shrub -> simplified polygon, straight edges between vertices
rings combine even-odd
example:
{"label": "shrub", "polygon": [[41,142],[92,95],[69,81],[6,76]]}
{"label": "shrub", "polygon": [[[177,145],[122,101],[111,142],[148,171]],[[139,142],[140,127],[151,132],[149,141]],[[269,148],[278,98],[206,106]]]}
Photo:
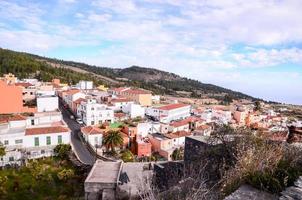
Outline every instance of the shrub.
{"label": "shrub", "polygon": [[131,151],[127,149],[128,150],[123,151],[121,154],[121,159],[125,162],[133,162],[134,160],[134,156]]}
{"label": "shrub", "polygon": [[55,151],[56,156],[62,159],[64,159],[68,158],[69,153],[71,149],[71,146],[68,144],[61,144],[57,145],[54,149],[54,153]]}
{"label": "shrub", "polygon": [[235,166],[226,172],[222,180],[222,191],[226,196],[235,190],[243,183],[247,183],[256,188],[273,193],[279,193],[287,187],[293,184],[296,179],[302,174],[302,166],[299,162],[301,158],[301,151],[289,146],[283,144],[279,144],[260,139],[252,136],[242,138],[236,145],[237,150],[236,155],[236,162]]}

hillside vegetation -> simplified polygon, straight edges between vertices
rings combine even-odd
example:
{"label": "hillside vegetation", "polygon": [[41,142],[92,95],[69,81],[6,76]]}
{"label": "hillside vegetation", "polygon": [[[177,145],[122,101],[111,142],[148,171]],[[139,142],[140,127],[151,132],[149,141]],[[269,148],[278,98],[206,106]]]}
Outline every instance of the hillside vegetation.
{"label": "hillside vegetation", "polygon": [[59,78],[62,82],[71,84],[75,84],[80,80],[92,80],[97,84],[101,84],[102,82],[101,80],[94,78],[91,74],[87,74],[76,72],[72,70],[59,67],[53,67],[45,62],[39,61],[34,58],[30,55],[25,53],[21,53],[3,49],[0,48],[0,74],[1,76],[6,73],[11,73],[15,74],[18,78],[36,78],[43,81],[50,81],[54,78]]}
{"label": "hillside vegetation", "polygon": [[89,80],[93,80],[96,84],[105,83],[111,86],[116,86],[127,85],[147,89],[152,91],[156,94],[178,95],[177,91],[182,91],[189,92],[193,98],[202,96],[207,97],[211,97],[222,100],[226,95],[230,98],[235,99],[243,98],[257,100],[253,97],[221,87],[211,84],[206,84],[199,81],[190,79],[171,73],[151,68],[147,68],[136,66],[132,66],[124,69],[116,68],[101,67],[70,61],[65,61],[56,59],[48,58],[26,53],[22,53],[3,49],[0,49],[0,74],[11,72],[21,78],[28,77],[34,77],[44,81],[48,81],[55,77],[62,79],[62,81],[69,83],[75,83],[82,79]]}

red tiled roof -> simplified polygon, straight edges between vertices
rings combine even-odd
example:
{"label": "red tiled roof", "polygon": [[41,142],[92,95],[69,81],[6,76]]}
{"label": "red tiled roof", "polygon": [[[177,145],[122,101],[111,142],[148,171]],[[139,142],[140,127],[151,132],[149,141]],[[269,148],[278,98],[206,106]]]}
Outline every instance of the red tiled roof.
{"label": "red tiled roof", "polygon": [[85,126],[87,127],[82,127],[81,130],[82,133],[88,135],[103,134],[103,131],[99,128],[95,126]]}
{"label": "red tiled roof", "polygon": [[117,99],[113,99],[112,98],[111,103],[115,103],[126,102],[131,102],[131,100],[124,98],[119,98]]}
{"label": "red tiled roof", "polygon": [[128,89],[130,90],[126,90],[125,92],[131,94],[151,94],[151,92],[145,90],[139,89]]}
{"label": "red tiled roof", "polygon": [[196,117],[192,116],[191,116],[187,118],[179,121],[177,121],[170,123],[170,126],[177,127],[183,126],[189,124],[191,122],[193,122],[202,121],[202,120]]}
{"label": "red tiled roof", "polygon": [[113,88],[110,90],[117,92],[121,92],[125,90],[126,90],[130,89],[125,87],[120,87],[118,88]]}
{"label": "red tiled roof", "polygon": [[75,104],[79,104],[83,101],[87,101],[85,100],[87,99],[81,98],[78,99],[74,101]]}
{"label": "red tiled roof", "polygon": [[166,134],[165,136],[171,139],[178,138],[188,136],[192,135],[191,134],[191,133],[184,131],[177,131],[177,132]]}
{"label": "red tiled roof", "polygon": [[159,107],[158,109],[163,110],[171,110],[180,108],[185,107],[190,105],[178,103],[176,104],[171,104]]}
{"label": "red tiled roof", "polygon": [[66,95],[72,95],[77,93],[81,91],[77,89],[71,89],[67,91],[66,90]]}
{"label": "red tiled roof", "polygon": [[10,121],[19,121],[26,120],[26,117],[18,114],[14,115],[6,115],[0,116],[0,123],[6,123]]}
{"label": "red tiled roof", "polygon": [[198,127],[197,126],[196,130],[205,130],[211,128],[209,125],[202,125]]}
{"label": "red tiled roof", "polygon": [[18,82],[20,83],[15,83],[15,86],[21,86],[26,88],[30,86],[34,86],[32,84],[25,82]]}
{"label": "red tiled roof", "polygon": [[56,127],[46,127],[34,128],[30,128],[26,129],[25,134],[26,135],[37,135],[44,134],[61,133],[70,132],[70,130],[66,127],[58,126],[54,126]]}
{"label": "red tiled roof", "polygon": [[124,113],[114,113],[114,117],[121,118],[121,117],[125,117],[127,115]]}

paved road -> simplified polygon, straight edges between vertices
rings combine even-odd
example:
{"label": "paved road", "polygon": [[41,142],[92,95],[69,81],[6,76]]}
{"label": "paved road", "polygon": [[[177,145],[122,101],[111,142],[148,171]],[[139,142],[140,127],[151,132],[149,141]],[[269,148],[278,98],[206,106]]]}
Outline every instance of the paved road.
{"label": "paved road", "polygon": [[71,112],[64,108],[62,103],[60,101],[60,110],[61,110],[64,121],[66,122],[68,126],[71,130],[71,141],[73,148],[74,152],[80,161],[84,163],[85,164],[93,165],[95,161],[95,156],[91,154],[91,152],[87,149],[86,145],[80,140],[79,132],[80,134],[80,125],[74,120],[70,119]]}

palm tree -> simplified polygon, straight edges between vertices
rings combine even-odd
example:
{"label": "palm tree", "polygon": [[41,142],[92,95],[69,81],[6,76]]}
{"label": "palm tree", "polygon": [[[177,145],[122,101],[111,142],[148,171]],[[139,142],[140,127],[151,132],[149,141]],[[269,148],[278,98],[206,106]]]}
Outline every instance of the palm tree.
{"label": "palm tree", "polygon": [[103,143],[106,146],[107,150],[111,150],[111,152],[114,152],[115,151],[115,147],[121,146],[123,143],[123,139],[121,133],[118,131],[111,130],[104,136]]}

